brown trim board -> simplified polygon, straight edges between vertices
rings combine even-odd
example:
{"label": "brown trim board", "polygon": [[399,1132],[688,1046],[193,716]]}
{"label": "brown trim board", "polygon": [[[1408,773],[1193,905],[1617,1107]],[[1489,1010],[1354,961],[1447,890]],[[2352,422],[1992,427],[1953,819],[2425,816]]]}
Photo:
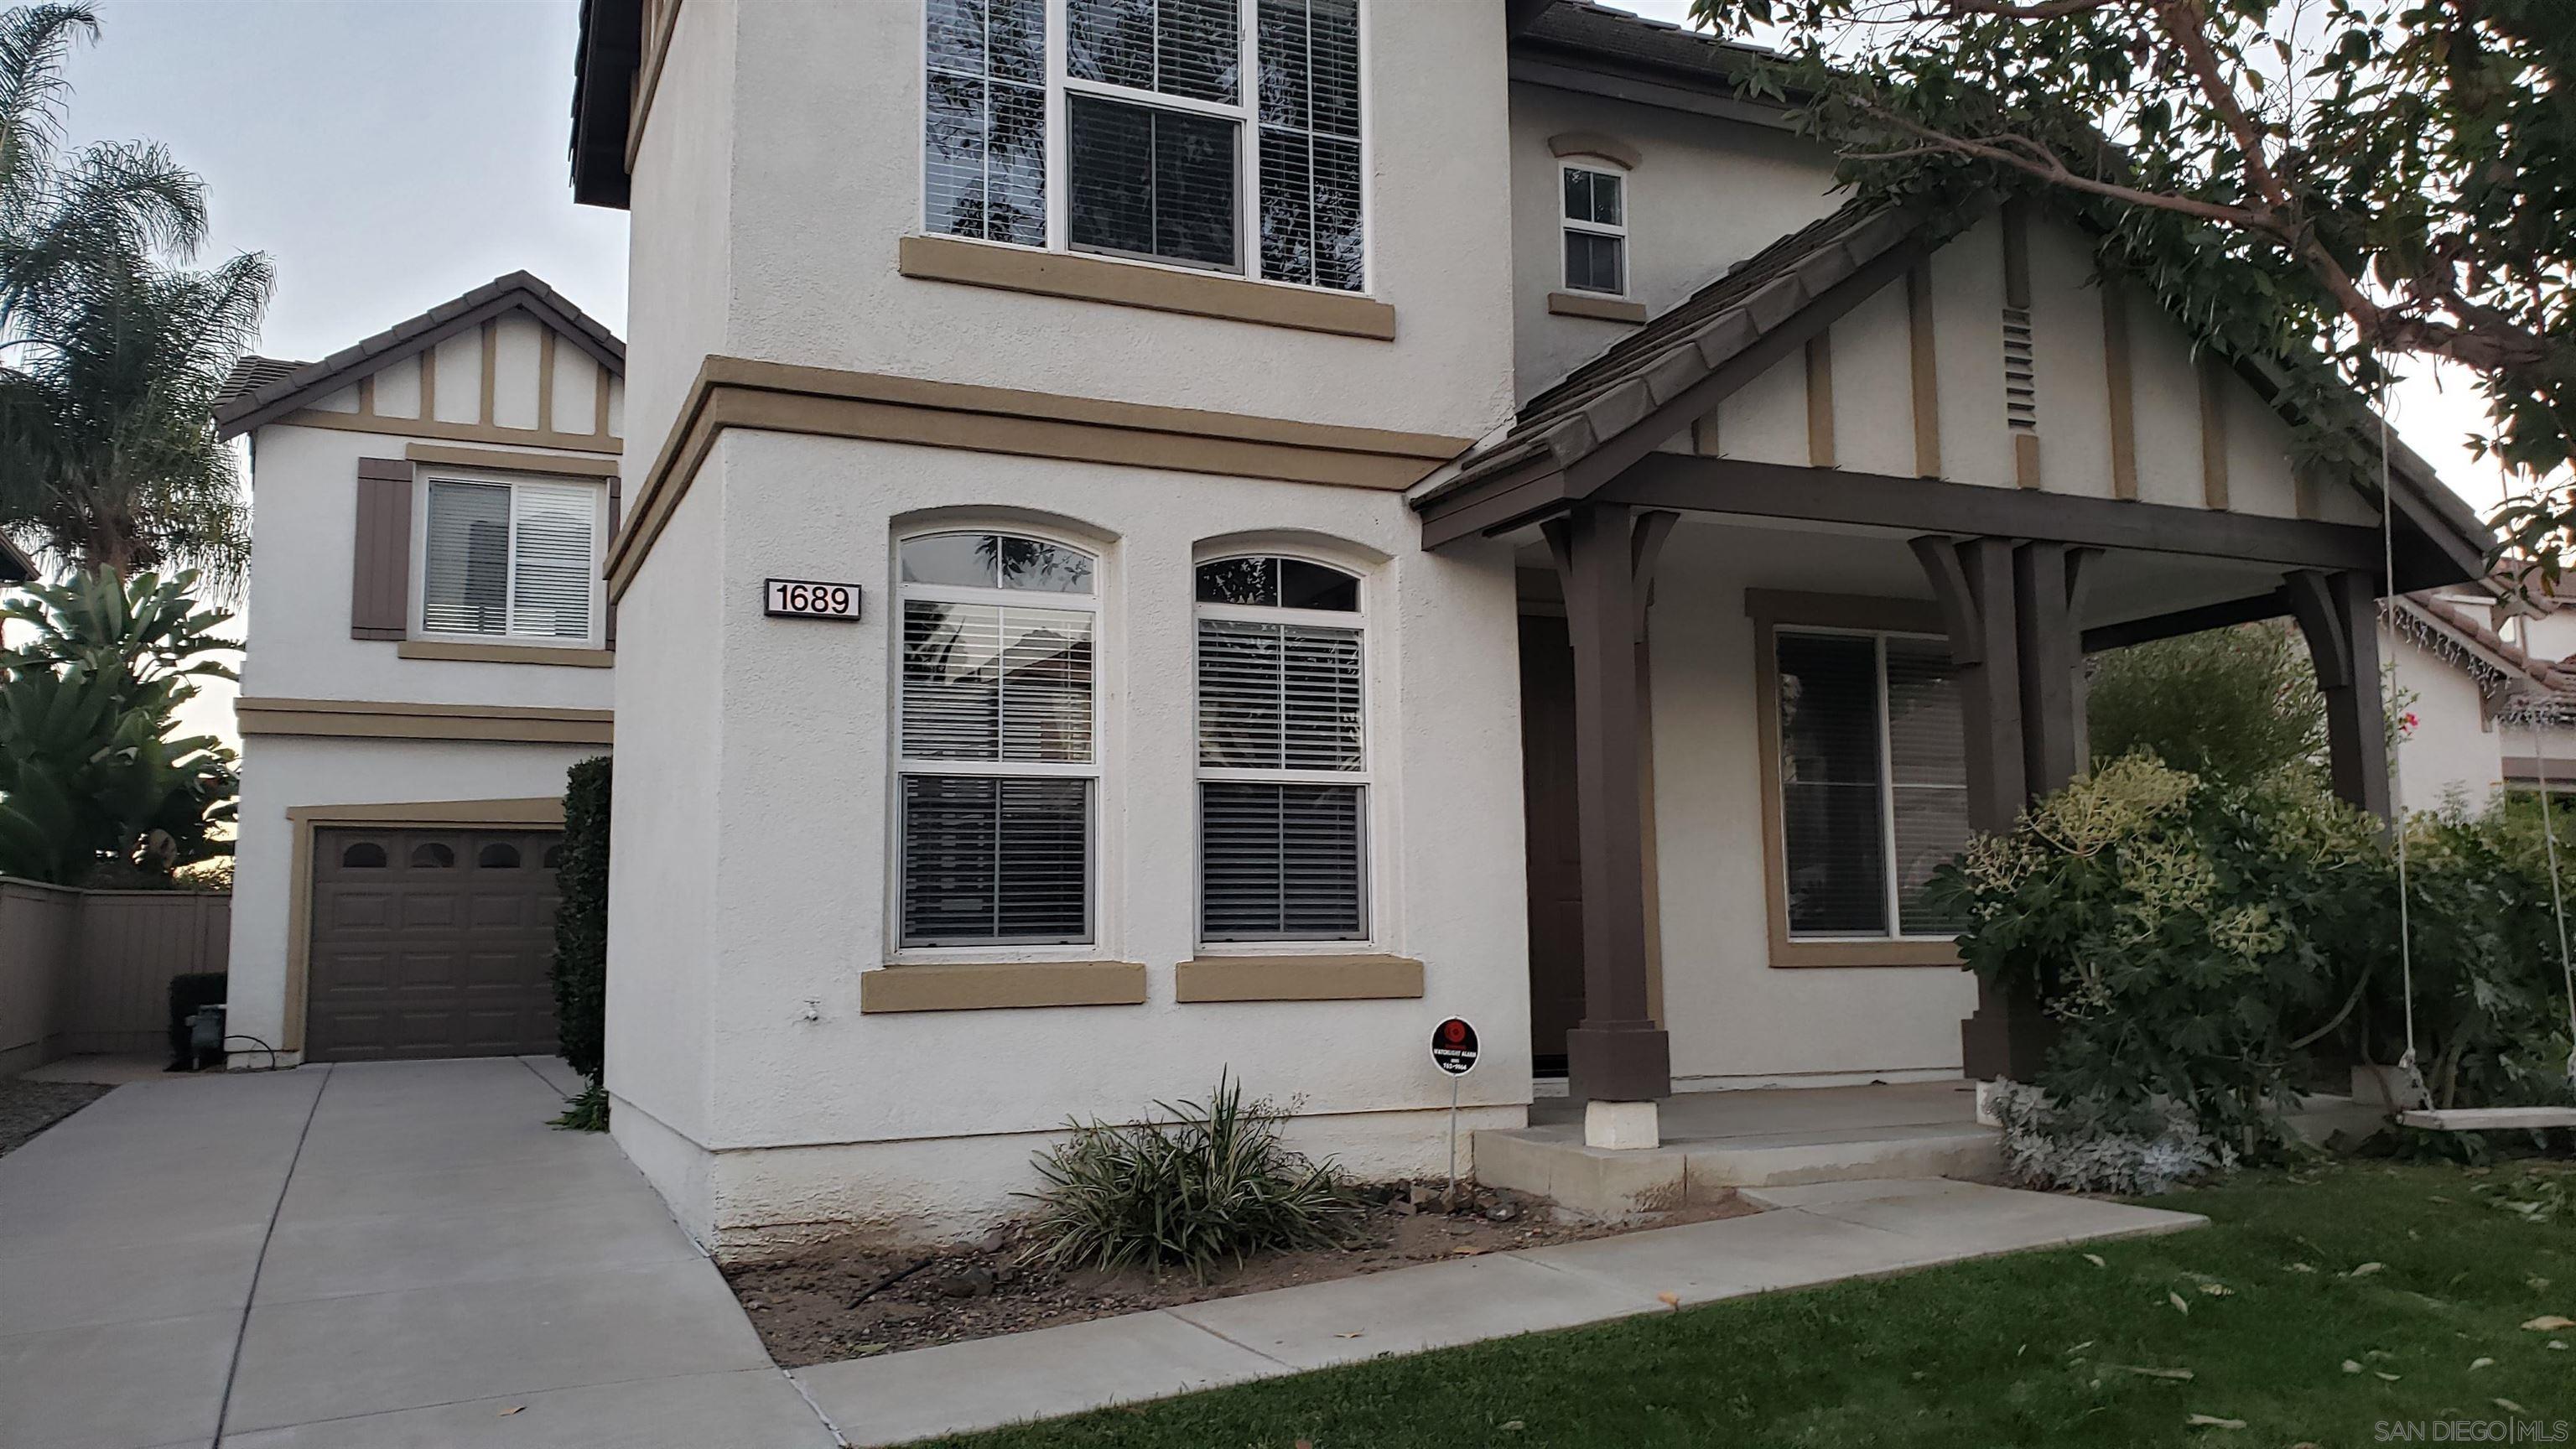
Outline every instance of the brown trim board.
{"label": "brown trim board", "polygon": [[1067,1006],[1140,1005],[1146,1000],[1146,973],[1143,964],[1117,961],[1081,961],[1077,962],[890,964],[860,973],[861,1014]]}
{"label": "brown trim board", "polygon": [[288,938],[281,1052],[303,1051],[308,999],[312,913],[313,836],[317,828],[446,828],[459,827],[561,828],[564,806],[559,796],[492,800],[291,806],[284,812],[291,829]]}
{"label": "brown trim board", "polygon": [[1423,964],[1415,959],[1384,955],[1287,955],[1251,957],[1204,957],[1181,962],[1175,967],[1176,999],[1181,1003],[1420,998],[1423,994]]}
{"label": "brown trim board", "polygon": [[1406,489],[1472,445],[1466,438],[1332,425],[710,356],[703,363],[610,548],[606,569],[612,602],[622,597],[723,431],[737,428],[1391,491]]}
{"label": "brown trim board", "polygon": [[675,32],[682,0],[643,0],[648,12],[643,35],[644,52],[634,89],[624,147],[623,166],[630,176],[639,158],[645,126]]}
{"label": "brown trim board", "polygon": [[406,445],[405,456],[408,461],[436,465],[492,469],[507,471],[556,473],[597,478],[615,477],[620,465],[616,459],[587,454],[581,456],[481,448],[457,447],[414,442]]}
{"label": "brown trim board", "polygon": [[397,644],[397,657],[405,659],[541,665],[580,668],[605,668],[614,666],[614,650],[604,649],[502,644],[430,639],[404,639]]}
{"label": "brown trim board", "polygon": [[1754,627],[1762,853],[1768,961],[1773,968],[1958,967],[1961,958],[1951,942],[1919,939],[1804,941],[1792,939],[1788,930],[1786,857],[1775,635],[1778,628],[1803,626],[1946,635],[1938,604],[1931,601],[1747,589],[1745,607]]}
{"label": "brown trim board", "polygon": [[1546,299],[1549,314],[1623,323],[1642,324],[1649,320],[1648,309],[1641,303],[1630,300],[1565,291],[1551,291]]}
{"label": "brown trim board", "polygon": [[264,735],[327,738],[379,738],[451,741],[611,745],[613,716],[608,710],[521,708],[390,702],[241,698],[235,704],[237,731],[244,736]]}
{"label": "brown trim board", "polygon": [[906,277],[1390,342],[1397,336],[1395,308],[1371,297],[1100,257],[915,233],[900,239],[897,270]]}
{"label": "brown trim board", "polygon": [[525,448],[552,448],[587,454],[614,456],[623,452],[623,441],[614,436],[556,433],[475,423],[455,423],[426,418],[371,416],[305,408],[268,421],[275,424],[405,437],[500,444]]}

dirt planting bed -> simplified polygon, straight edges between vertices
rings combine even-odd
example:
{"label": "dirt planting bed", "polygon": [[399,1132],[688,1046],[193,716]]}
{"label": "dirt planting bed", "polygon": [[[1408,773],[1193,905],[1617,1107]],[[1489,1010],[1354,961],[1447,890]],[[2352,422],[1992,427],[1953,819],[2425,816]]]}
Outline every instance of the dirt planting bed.
{"label": "dirt planting bed", "polygon": [[1566,1220],[1544,1199],[1489,1190],[1464,1194],[1455,1211],[1444,1211],[1439,1188],[1398,1183],[1364,1189],[1369,1208],[1353,1246],[1264,1256],[1215,1272],[1202,1284],[1185,1272],[1063,1270],[1027,1263],[1027,1245],[1013,1229],[1000,1230],[980,1241],[929,1249],[896,1249],[850,1240],[814,1244],[783,1256],[727,1266],[726,1275],[777,1363],[793,1367],[1006,1334],[1491,1252],[1588,1240],[1643,1229],[1743,1215],[1755,1210],[1735,1200],[1611,1224]]}

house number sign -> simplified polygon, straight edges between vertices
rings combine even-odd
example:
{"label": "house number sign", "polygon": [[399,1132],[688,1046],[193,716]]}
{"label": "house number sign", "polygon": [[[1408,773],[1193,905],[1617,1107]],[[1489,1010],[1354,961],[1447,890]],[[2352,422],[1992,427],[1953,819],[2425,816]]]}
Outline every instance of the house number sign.
{"label": "house number sign", "polygon": [[857,621],[861,614],[861,587],[855,584],[789,579],[769,578],[765,588],[765,613],[770,616]]}

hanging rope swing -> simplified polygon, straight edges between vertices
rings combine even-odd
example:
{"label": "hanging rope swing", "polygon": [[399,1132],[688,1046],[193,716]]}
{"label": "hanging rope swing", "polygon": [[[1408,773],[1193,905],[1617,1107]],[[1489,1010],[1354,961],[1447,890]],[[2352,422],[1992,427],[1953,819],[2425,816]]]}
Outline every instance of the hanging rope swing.
{"label": "hanging rope swing", "polygon": [[[2399,894],[2399,948],[2406,1048],[2397,1067],[2403,1078],[2406,1102],[2418,1104],[2396,1115],[2401,1125],[2439,1131],[2469,1132],[2516,1129],[2576,1128],[2576,1106],[2499,1108],[2433,1108],[2418,1056],[2408,885],[2408,847],[2402,818],[2393,821]],[[2533,736],[2539,799],[2558,951],[2565,987],[2571,1045],[2576,1043],[2576,954],[2572,956],[2547,767],[2550,727],[2560,710],[2554,700],[2507,712],[2499,727],[2519,716]],[[2394,521],[2393,472],[2385,390],[2379,406],[2383,562],[2392,626],[2399,618],[2394,569]],[[2401,696],[2397,683],[2400,649],[2391,648],[2385,683],[2385,712],[2392,717]],[[2399,752],[2391,748],[2390,795],[2402,801]],[[2572,1046],[2566,1070],[2571,1091],[2576,1091],[2576,1046]]]}

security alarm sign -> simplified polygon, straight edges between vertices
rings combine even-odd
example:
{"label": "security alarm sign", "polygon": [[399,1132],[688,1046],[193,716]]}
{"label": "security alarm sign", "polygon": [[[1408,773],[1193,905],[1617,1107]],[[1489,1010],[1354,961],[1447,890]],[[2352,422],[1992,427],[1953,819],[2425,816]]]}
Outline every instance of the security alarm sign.
{"label": "security alarm sign", "polygon": [[766,614],[772,616],[828,619],[854,621],[860,619],[861,589],[855,584],[789,579],[771,578],[766,580],[764,601]]}
{"label": "security alarm sign", "polygon": [[1434,1029],[1430,1044],[1431,1059],[1442,1072],[1455,1076],[1461,1076],[1471,1071],[1479,1057],[1478,1035],[1472,1025],[1463,1019],[1453,1017],[1443,1021]]}

